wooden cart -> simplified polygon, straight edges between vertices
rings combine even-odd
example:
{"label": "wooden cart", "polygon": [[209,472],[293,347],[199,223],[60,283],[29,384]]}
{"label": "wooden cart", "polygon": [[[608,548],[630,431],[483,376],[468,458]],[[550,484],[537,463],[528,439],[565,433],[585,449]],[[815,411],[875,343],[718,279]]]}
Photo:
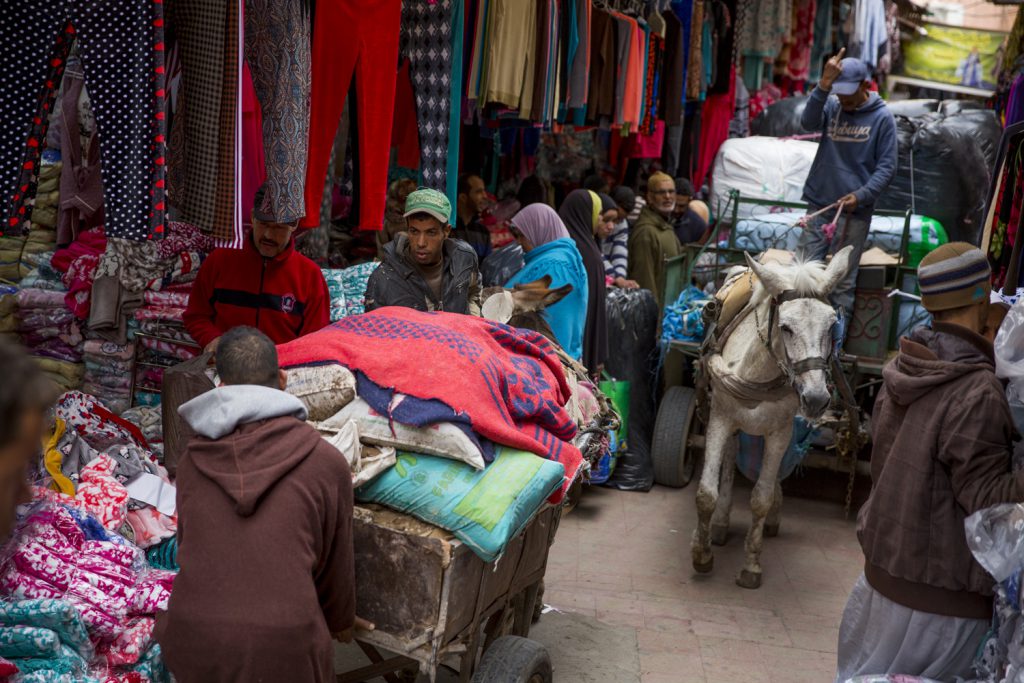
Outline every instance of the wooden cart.
{"label": "wooden cart", "polygon": [[[824,451],[812,451],[804,461],[805,465],[850,473],[846,504],[849,508],[855,474],[868,472],[866,463],[858,463],[858,453],[867,442],[864,424],[881,377],[882,367],[898,344],[899,300],[889,296],[893,290],[911,291],[916,270],[908,265],[908,247],[910,236],[910,213],[877,211],[875,215],[887,217],[903,227],[897,265],[881,268],[860,268],[855,307],[841,361],[842,373],[833,378],[839,391],[847,392],[848,402],[858,406],[860,411],[834,410],[829,412],[819,425],[834,434],[833,445]],[[665,350],[662,368],[662,396],[655,426],[652,449],[656,483],[677,487],[686,486],[694,475],[704,447],[704,418],[701,414],[703,398],[696,389],[695,366],[703,351],[702,343],[671,341]],[[683,255],[667,261],[662,291],[666,302],[675,302],[682,291],[693,282],[722,284],[729,269],[744,263],[744,250],[737,245],[734,227],[738,224],[741,204],[749,211],[763,211],[768,218],[779,208],[804,209],[803,205],[782,202],[744,199],[734,192],[706,244],[685,245]],[[764,237],[769,246],[785,249],[797,227],[780,225],[777,233]]]}
{"label": "wooden cart", "polygon": [[[456,672],[460,681],[479,683],[548,683],[551,679],[551,662],[543,645],[527,639],[548,557],[561,514],[561,507],[545,506],[507,547],[503,557],[487,564],[448,532],[377,505],[356,505],[354,535],[358,614],[375,624],[376,631],[357,633],[357,643],[371,661],[367,666],[338,675],[338,683],[354,683],[382,678],[390,683],[413,680],[419,672],[434,679],[441,668]],[[396,654],[385,657],[381,650]]]}

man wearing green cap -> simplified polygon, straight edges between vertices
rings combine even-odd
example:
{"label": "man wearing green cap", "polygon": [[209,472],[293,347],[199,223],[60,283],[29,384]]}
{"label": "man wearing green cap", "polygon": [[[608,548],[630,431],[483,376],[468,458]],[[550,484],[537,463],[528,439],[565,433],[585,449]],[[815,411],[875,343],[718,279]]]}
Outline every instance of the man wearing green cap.
{"label": "man wearing green cap", "polygon": [[852,591],[839,630],[837,683],[858,676],[900,674],[941,681],[972,677],[972,665],[991,624],[993,580],[971,554],[965,532],[966,517],[992,505],[1024,502],[1024,472],[1011,472],[1014,425],[1004,390],[994,372],[993,332],[987,329],[991,271],[985,254],[969,243],[948,243],[931,252],[920,262],[918,277],[923,307],[934,317],[931,327],[919,327],[901,341],[899,355],[883,369],[883,386],[876,401],[872,418],[871,495],[859,513],[858,536],[865,557],[864,572]]}
{"label": "man wearing green cap", "polygon": [[431,189],[418,189],[407,197],[405,214],[407,229],[385,246],[383,262],[371,276],[368,283],[365,309],[369,311],[386,306],[401,306],[423,311],[442,311],[480,316],[480,280],[477,256],[473,248],[464,242],[451,238],[451,227],[448,221],[451,213],[451,204],[444,194]]}

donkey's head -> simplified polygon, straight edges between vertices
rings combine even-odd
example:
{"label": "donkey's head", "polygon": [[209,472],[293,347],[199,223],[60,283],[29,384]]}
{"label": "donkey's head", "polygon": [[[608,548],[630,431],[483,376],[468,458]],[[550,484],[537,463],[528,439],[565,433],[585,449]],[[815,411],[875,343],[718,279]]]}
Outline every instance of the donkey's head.
{"label": "donkey's head", "polygon": [[831,396],[826,373],[833,346],[833,329],[837,321],[837,314],[827,297],[849,271],[852,247],[846,247],[834,255],[827,267],[821,262],[798,263],[790,265],[761,264],[747,255],[748,264],[758,278],[761,286],[754,294],[761,300],[752,302],[756,305],[767,299],[771,301],[771,305],[767,332],[769,341],[777,360],[788,369],[795,389],[799,396],[801,413],[809,419],[820,417],[829,404]]}
{"label": "donkey's head", "polygon": [[484,289],[482,313],[483,317],[494,321],[508,324],[513,327],[532,330],[538,332],[557,345],[554,333],[541,314],[544,309],[560,301],[572,291],[572,284],[550,290],[551,276],[546,276],[542,279],[529,283],[517,284],[511,289],[492,287]]}

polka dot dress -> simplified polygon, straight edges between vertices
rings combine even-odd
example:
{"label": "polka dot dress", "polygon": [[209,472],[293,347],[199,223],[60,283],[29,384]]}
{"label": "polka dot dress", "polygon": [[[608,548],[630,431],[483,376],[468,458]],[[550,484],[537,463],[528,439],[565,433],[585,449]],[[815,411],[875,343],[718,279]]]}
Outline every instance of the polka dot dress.
{"label": "polka dot dress", "polygon": [[71,43],[77,41],[99,134],[107,235],[136,241],[163,237],[165,216],[166,130],[163,0],[1,0],[0,9],[0,147],[0,230],[17,235],[28,230],[31,210],[25,203],[34,196],[42,144]]}

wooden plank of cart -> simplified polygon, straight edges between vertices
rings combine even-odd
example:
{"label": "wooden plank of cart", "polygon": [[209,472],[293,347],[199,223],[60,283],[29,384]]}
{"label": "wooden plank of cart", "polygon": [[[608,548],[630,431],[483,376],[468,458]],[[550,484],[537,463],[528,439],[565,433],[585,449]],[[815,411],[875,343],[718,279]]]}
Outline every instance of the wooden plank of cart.
{"label": "wooden plank of cart", "polygon": [[542,645],[527,639],[551,547],[561,514],[561,506],[544,506],[508,545],[502,557],[494,562],[486,563],[450,533],[403,514],[375,505],[357,504],[354,516],[354,539],[358,613],[377,627],[373,632],[358,632],[356,642],[370,660],[369,665],[338,675],[338,683],[355,683],[381,677],[390,683],[413,680],[418,672],[428,675],[433,682],[440,668],[457,672],[460,681],[544,683],[550,680],[550,663]]}

